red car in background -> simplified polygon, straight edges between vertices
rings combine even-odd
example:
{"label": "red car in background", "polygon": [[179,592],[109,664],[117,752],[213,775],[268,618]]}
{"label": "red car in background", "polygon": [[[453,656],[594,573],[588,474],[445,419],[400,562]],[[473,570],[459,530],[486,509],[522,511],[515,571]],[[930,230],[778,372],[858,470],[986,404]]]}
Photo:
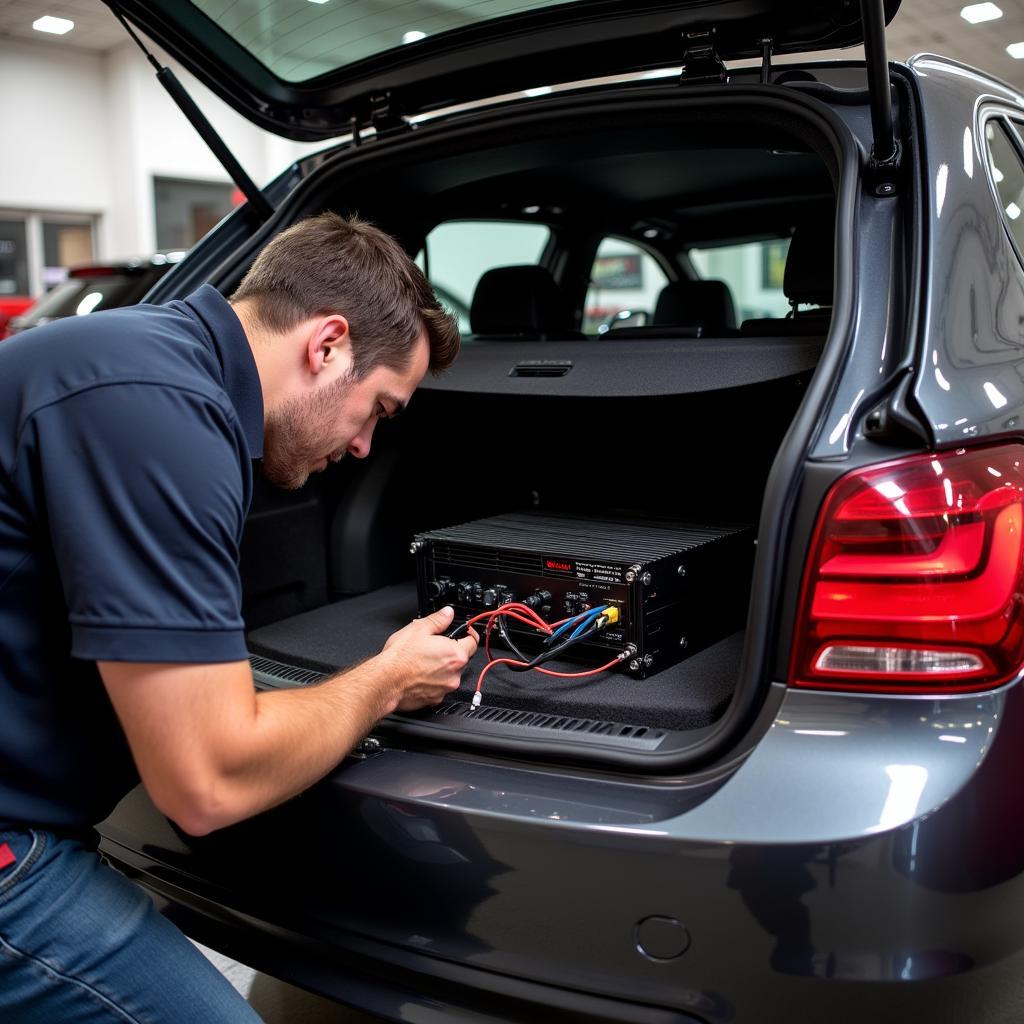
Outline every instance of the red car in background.
{"label": "red car in background", "polygon": [[0,341],[8,336],[10,320],[26,311],[33,303],[33,299],[29,296],[9,296],[0,298]]}

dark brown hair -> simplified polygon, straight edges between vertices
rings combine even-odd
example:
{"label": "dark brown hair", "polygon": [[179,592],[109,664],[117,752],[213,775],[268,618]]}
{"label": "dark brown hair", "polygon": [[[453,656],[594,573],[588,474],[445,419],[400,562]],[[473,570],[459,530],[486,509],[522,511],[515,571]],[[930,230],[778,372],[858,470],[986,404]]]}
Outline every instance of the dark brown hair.
{"label": "dark brown hair", "polygon": [[232,302],[247,300],[260,324],[273,333],[284,333],[306,319],[340,313],[348,320],[352,345],[354,378],[361,379],[378,365],[400,370],[407,367],[420,331],[425,329],[430,347],[429,369],[436,375],[455,361],[460,344],[457,320],[440,305],[423,273],[394,238],[367,222],[329,212],[300,221],[274,238],[260,253],[231,298]]}

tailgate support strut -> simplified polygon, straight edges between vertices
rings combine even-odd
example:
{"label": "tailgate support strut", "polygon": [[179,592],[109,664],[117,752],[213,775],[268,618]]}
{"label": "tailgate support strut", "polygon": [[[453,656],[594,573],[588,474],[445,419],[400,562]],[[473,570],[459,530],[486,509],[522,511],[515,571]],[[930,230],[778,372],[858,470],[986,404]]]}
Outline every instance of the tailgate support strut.
{"label": "tailgate support strut", "polygon": [[885,36],[885,20],[883,0],[860,0],[869,91],[871,99],[873,138],[871,161],[873,168],[883,171],[898,171],[900,160],[900,148],[895,136],[892,107],[891,90]]}
{"label": "tailgate support strut", "polygon": [[156,70],[156,77],[247,199],[250,207],[260,224],[265,223],[274,213],[273,207],[245,171],[170,68],[162,65],[146,47],[117,8],[113,12]]}

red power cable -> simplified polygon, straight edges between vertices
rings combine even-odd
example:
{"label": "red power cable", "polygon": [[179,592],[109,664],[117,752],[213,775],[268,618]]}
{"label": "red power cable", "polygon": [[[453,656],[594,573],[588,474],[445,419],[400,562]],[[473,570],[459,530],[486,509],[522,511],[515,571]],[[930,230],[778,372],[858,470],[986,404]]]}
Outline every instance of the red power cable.
{"label": "red power cable", "polygon": [[[490,636],[499,616],[511,618],[550,634],[557,627],[570,620],[573,616],[551,624],[546,623],[533,609],[519,602],[510,602],[492,610],[472,617],[465,623],[467,630],[473,623],[487,619],[484,642],[488,662],[479,675],[474,696],[481,694],[483,681],[489,670],[500,663],[525,667],[528,663],[514,658],[492,658],[489,644]],[[547,675],[562,678],[581,678],[595,675],[608,670],[623,659],[618,656],[604,665],[594,669],[575,673],[565,673],[547,669],[537,666],[532,670]]]}

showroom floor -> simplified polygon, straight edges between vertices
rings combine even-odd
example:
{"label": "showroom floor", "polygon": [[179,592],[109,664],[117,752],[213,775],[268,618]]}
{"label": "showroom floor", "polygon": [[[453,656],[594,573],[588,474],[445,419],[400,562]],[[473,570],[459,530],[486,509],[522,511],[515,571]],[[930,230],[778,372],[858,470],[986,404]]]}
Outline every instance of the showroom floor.
{"label": "showroom floor", "polygon": [[380,1018],[368,1016],[279,981],[200,945],[201,949],[240,993],[244,995],[266,1024],[381,1024]]}

